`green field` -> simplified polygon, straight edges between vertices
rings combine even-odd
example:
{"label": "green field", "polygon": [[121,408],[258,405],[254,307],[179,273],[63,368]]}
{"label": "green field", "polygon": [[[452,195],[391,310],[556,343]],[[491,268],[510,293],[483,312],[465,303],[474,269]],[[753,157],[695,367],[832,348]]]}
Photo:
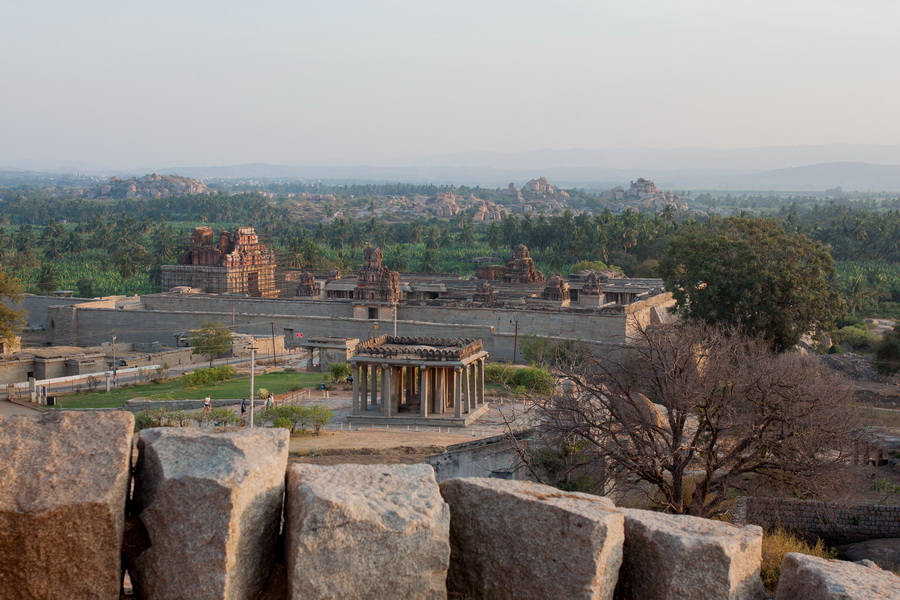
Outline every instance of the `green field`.
{"label": "green field", "polygon": [[[99,391],[57,396],[61,408],[115,408],[124,406],[126,401],[133,398],[157,400],[170,400],[203,399],[207,393],[214,399],[232,398],[236,399],[249,397],[249,376],[233,379],[213,385],[187,389],[182,386],[180,378],[157,384],[147,384],[117,389],[108,392]],[[327,374],[317,373],[280,372],[260,375],[256,376],[254,384],[257,389],[265,388],[276,395],[297,388],[312,388],[324,381]]]}

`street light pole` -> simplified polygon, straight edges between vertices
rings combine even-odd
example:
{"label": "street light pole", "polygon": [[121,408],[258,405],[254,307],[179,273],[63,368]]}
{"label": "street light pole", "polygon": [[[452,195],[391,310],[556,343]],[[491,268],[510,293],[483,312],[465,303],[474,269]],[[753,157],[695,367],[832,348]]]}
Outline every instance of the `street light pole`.
{"label": "street light pole", "polygon": [[250,428],[254,427],[254,414],[255,384],[255,346],[251,346],[250,350],[251,354],[250,377]]}
{"label": "street light pole", "polygon": [[517,358],[517,346],[518,324],[518,319],[510,320],[510,322],[515,324],[514,335],[514,340],[513,359],[512,361],[515,365]]}
{"label": "street light pole", "polygon": [[117,381],[117,366],[116,349],[115,345],[117,337],[116,334],[115,329],[112,329],[111,334],[111,344],[113,361],[112,370],[113,387],[116,387]]}

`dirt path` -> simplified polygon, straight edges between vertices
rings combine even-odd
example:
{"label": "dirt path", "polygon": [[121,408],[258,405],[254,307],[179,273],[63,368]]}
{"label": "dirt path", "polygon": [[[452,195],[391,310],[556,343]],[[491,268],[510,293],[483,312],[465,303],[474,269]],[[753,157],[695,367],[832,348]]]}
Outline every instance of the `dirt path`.
{"label": "dirt path", "polygon": [[318,436],[313,435],[293,436],[290,443],[290,453],[295,454],[304,454],[339,449],[363,449],[382,450],[401,447],[415,448],[436,447],[444,447],[454,444],[476,440],[470,432],[450,433],[419,432],[402,430],[388,430],[364,428],[351,431],[337,431],[325,430]]}

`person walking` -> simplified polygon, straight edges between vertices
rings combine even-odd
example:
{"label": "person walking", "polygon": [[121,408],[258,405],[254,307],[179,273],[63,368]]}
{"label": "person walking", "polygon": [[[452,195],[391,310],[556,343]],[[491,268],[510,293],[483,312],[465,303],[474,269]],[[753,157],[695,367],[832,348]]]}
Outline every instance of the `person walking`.
{"label": "person walking", "polygon": [[246,420],[247,402],[246,398],[243,398],[240,407],[240,417],[242,424],[245,423]]}
{"label": "person walking", "polygon": [[209,394],[207,394],[203,402],[204,410],[208,414],[211,410],[211,398]]}
{"label": "person walking", "polygon": [[274,396],[271,392],[269,394],[266,401],[266,405],[265,407],[268,412],[269,409],[274,407]]}

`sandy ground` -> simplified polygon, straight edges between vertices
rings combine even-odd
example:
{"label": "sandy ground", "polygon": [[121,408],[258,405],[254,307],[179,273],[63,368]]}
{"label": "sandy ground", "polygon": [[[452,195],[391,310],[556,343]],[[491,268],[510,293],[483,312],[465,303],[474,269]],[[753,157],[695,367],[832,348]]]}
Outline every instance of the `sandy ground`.
{"label": "sandy ground", "polygon": [[31,408],[5,400],[0,400],[0,418],[10,417],[9,416],[22,414],[35,416],[39,414],[40,410]]}
{"label": "sandy ground", "polygon": [[366,428],[349,431],[324,430],[320,435],[296,435],[291,438],[290,452],[303,454],[338,449],[363,449],[382,450],[401,447],[418,448],[429,446],[445,447],[454,444],[472,441],[481,437],[468,432],[452,433],[451,434],[401,429],[378,429]]}

